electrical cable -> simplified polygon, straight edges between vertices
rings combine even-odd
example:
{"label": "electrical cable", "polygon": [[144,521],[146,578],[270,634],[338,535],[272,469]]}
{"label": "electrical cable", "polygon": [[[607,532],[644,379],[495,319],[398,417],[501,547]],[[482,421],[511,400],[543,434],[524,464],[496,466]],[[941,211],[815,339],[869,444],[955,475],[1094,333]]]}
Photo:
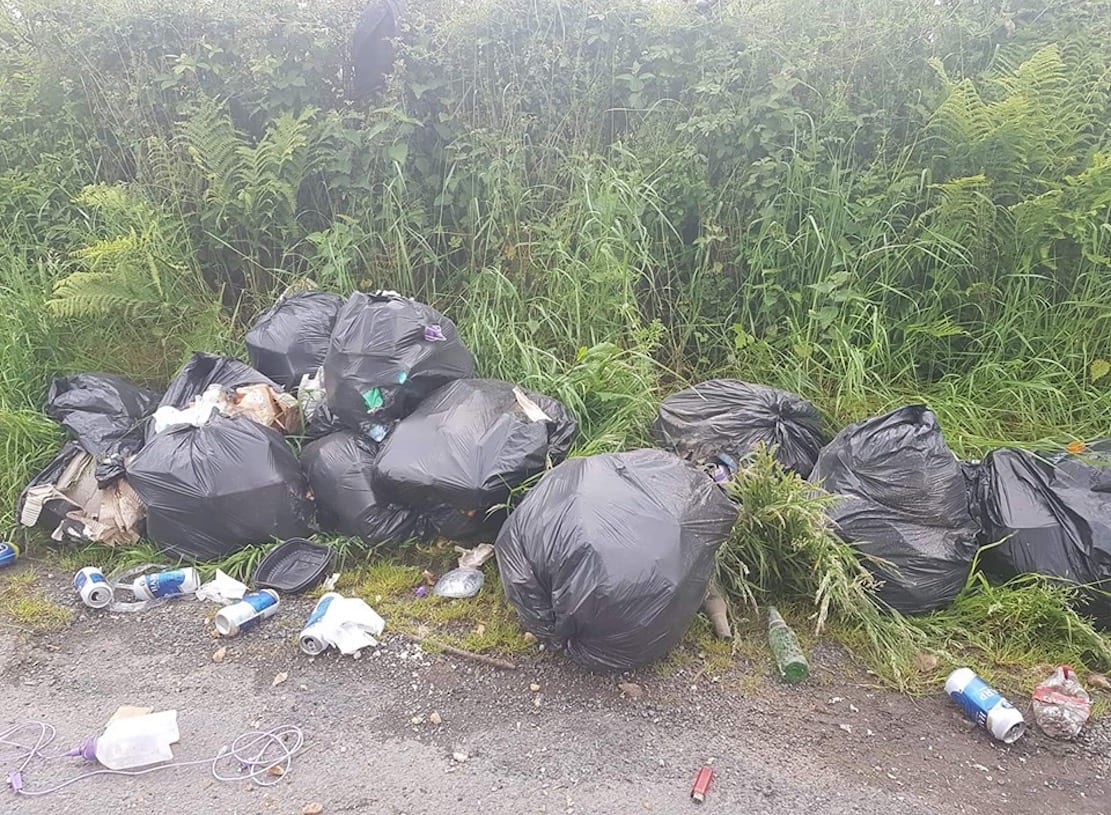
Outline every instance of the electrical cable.
{"label": "electrical cable", "polygon": [[[18,795],[35,797],[51,794],[85,779],[101,775],[138,776],[169,769],[210,764],[212,777],[221,782],[230,782],[250,780],[261,786],[273,786],[291,770],[293,756],[304,748],[304,734],[300,727],[293,725],[281,725],[270,730],[250,731],[240,734],[228,745],[223,746],[213,758],[168,763],[137,770],[123,770],[101,769],[79,775],[46,789],[32,791],[24,788],[23,774],[33,759],[50,760],[72,755],[72,752],[49,756],[43,754],[43,750],[53,742],[56,736],[56,728],[43,722],[31,721],[15,725],[0,733],[0,746],[16,749],[14,753],[0,755],[0,761],[5,763],[14,759],[18,762],[17,768],[7,774],[8,786]],[[27,730],[33,731],[38,728],[38,737],[32,745],[15,740],[15,736]],[[221,770],[221,763],[230,763],[239,768],[235,774]]]}

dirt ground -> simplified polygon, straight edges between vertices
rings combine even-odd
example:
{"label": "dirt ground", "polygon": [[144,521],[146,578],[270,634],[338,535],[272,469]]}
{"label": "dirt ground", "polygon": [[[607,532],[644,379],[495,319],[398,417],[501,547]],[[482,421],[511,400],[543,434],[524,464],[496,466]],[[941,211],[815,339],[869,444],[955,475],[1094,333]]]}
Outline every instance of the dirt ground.
{"label": "dirt ground", "polygon": [[[331,653],[313,659],[300,654],[294,638],[312,603],[293,597],[278,616],[236,639],[217,641],[208,632],[211,607],[187,598],[138,615],[110,615],[81,609],[72,625],[59,633],[31,635],[0,625],[0,731],[23,720],[41,720],[57,726],[58,740],[48,753],[67,749],[98,730],[120,704],[178,709],[182,741],[174,748],[178,760],[205,759],[243,731],[291,723],[303,728],[307,747],[274,787],[215,781],[203,764],[135,777],[99,776],[42,798],[17,798],[0,789],[4,812],[297,813],[316,802],[328,813],[676,813],[696,810],[777,815],[832,813],[974,813],[1111,815],[1111,725],[1097,721],[1077,744],[1054,742],[1033,729],[1014,746],[1002,746],[966,722],[941,692],[916,701],[878,688],[832,644],[813,653],[814,678],[804,686],[786,687],[770,676],[769,666],[741,664],[722,678],[700,673],[697,661],[666,673],[652,667],[632,677],[594,676],[546,652],[524,658],[517,671],[502,671],[431,653],[396,635],[357,660]],[[77,758],[33,763],[23,778],[28,791],[40,790],[89,769]],[[701,765],[712,764],[716,774],[706,803],[699,807],[688,798],[692,780]],[[54,575],[62,602],[78,606],[65,590],[69,575]],[[622,680],[640,686],[631,696],[617,688]],[[227,648],[222,662],[211,658],[220,645]],[[1029,699],[1012,699],[1029,716]]]}

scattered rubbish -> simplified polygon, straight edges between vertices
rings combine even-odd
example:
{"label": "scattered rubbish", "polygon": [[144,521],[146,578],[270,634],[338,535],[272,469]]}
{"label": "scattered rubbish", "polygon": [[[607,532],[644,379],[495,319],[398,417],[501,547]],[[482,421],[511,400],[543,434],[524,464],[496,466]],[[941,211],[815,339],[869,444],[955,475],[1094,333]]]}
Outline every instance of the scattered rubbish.
{"label": "scattered rubbish", "polygon": [[429,723],[433,725],[438,726],[442,724],[442,718],[441,714],[437,711],[433,711],[428,718]]}
{"label": "scattered rubbish", "polygon": [[275,778],[279,778],[283,776],[285,772],[285,768],[278,764],[270,766],[267,770],[267,774]]}
{"label": "scattered rubbish", "polygon": [[329,592],[320,598],[300,635],[300,646],[303,652],[311,656],[316,656],[334,645],[343,655],[352,655],[367,647],[375,647],[379,644],[377,639],[384,631],[385,623],[381,616],[360,598],[346,598],[336,592]]}
{"label": "scattered rubbish", "polygon": [[437,579],[436,575],[426,568],[422,573],[422,579],[425,585],[431,587],[435,586]]}
{"label": "scattered rubbish", "polygon": [[531,683],[529,688],[531,692],[535,693],[541,691],[541,687],[537,682]]}
{"label": "scattered rubbish", "polygon": [[714,774],[713,769],[708,766],[703,766],[697,774],[690,793],[691,799],[697,803],[703,803],[708,793]]}
{"label": "scattered rubbish", "polygon": [[13,543],[5,541],[0,541],[0,567],[11,566],[19,556],[20,552],[19,548]]}
{"label": "scattered rubbish", "polygon": [[275,675],[272,681],[272,688],[282,684],[288,680],[288,672],[280,672]]}
{"label": "scattered rubbish", "polygon": [[633,700],[637,700],[643,696],[643,689],[639,684],[630,682],[623,682],[618,684],[618,687],[623,695]]}
{"label": "scattered rubbish", "polygon": [[411,539],[424,540],[432,537],[429,524],[418,511],[401,505],[385,494],[380,485],[377,467],[378,445],[361,434],[350,430],[342,430],[306,445],[301,455],[301,465],[316,501],[320,525],[326,531],[359,537],[369,545],[399,544]]}
{"label": "scattered rubbish", "polygon": [[467,598],[474,596],[479,592],[484,582],[484,573],[478,569],[466,568],[457,568],[446,573],[437,580],[432,590],[434,595],[452,599]]}
{"label": "scattered rubbish", "polygon": [[561,403],[545,395],[525,392],[508,382],[485,379],[459,379],[432,392],[410,415],[400,421],[383,444],[376,466],[384,487],[401,502],[412,507],[440,507],[439,512],[428,511],[443,536],[459,540],[470,538],[496,527],[505,513],[491,514],[491,509],[505,505],[513,488],[566,457],[578,425]]}
{"label": "scattered rubbish", "polygon": [[205,426],[215,413],[230,418],[241,416],[284,433],[297,432],[300,428],[299,404],[294,397],[276,390],[273,386],[264,384],[251,385],[229,390],[218,384],[212,386],[183,409],[167,406],[159,407],[153,417],[154,432],[159,433],[170,427],[180,425]]}
{"label": "scattered rubbish", "polygon": [[331,546],[315,543],[303,538],[291,538],[269,549],[256,568],[252,581],[259,588],[270,588],[282,593],[293,594],[302,592],[317,585],[323,580],[335,557],[335,551]]}
{"label": "scattered rubbish", "polygon": [[1014,742],[1025,733],[1026,725],[1021,712],[969,668],[955,669],[949,676],[945,684],[945,691],[979,727],[985,728],[995,739],[1009,744]]}
{"label": "scattered rubbish", "polygon": [[687,388],[664,399],[652,429],[653,437],[662,446],[700,464],[714,462],[722,453],[735,462],[749,456],[761,445],[768,447],[781,465],[805,478],[809,476],[823,444],[820,413],[813,404],[797,395],[766,386],[726,379],[715,379]]}
{"label": "scattered rubbish", "polygon": [[1080,684],[1071,666],[1061,665],[1045,680],[1037,685],[1032,695],[1034,718],[1040,729],[1052,738],[1070,740],[1077,737],[1091,713],[1091,700],[1089,694]]}
{"label": "scattered rubbish", "polygon": [[299,292],[283,297],[268,310],[258,317],[246,335],[245,342],[252,366],[287,390],[293,389],[306,374],[311,374],[323,365],[336,317],[345,300],[337,294],[316,290]]}
{"label": "scattered rubbish", "polygon": [[278,610],[280,602],[279,596],[274,590],[264,589],[246,595],[239,601],[223,608],[215,615],[215,627],[221,636],[235,637],[245,628],[274,615]]}
{"label": "scattered rubbish", "polygon": [[843,498],[828,509],[839,535],[862,553],[865,566],[879,579],[878,596],[884,603],[903,613],[924,612],[948,606],[965,585],[977,548],[978,522],[973,519],[970,506],[971,484],[965,468],[945,443],[934,412],[920,405],[906,407],[848,426],[821,451],[810,479]]}
{"label": "scattered rubbish", "polygon": [[[454,380],[474,376],[474,358],[460,339],[454,324],[433,308],[393,292],[362,293],[354,292],[338,313],[323,366],[325,387],[329,406],[336,416],[352,427],[389,421],[405,417],[432,391]],[[431,326],[439,327],[439,335],[432,340],[426,339],[425,329]]]}
{"label": "scattered rubbish", "polygon": [[525,629],[590,668],[623,672],[660,658],[675,645],[704,601],[718,548],[730,533],[738,512],[723,492],[695,466],[664,451],[648,449],[570,459],[544,474],[505,523],[495,546],[502,584]]}
{"label": "scattered rubbish", "polygon": [[415,596],[419,598],[425,598],[428,594],[428,588],[424,585],[422,585],[417,587],[414,591]]}
{"label": "scattered rubbish", "polygon": [[200,586],[200,578],[195,568],[185,568],[159,572],[139,577],[133,582],[131,590],[137,600],[146,601],[195,593]]}
{"label": "scattered rubbish", "polygon": [[1091,444],[1080,454],[1063,454],[1049,460],[1032,452],[1006,448],[990,452],[982,462],[979,494],[984,526],[983,543],[998,543],[983,550],[984,569],[1004,579],[1029,572],[1079,585],[1082,601],[1079,611],[1095,618],[1098,625],[1111,629],[1111,443],[1105,441]]}
{"label": "scattered rubbish", "polygon": [[341,572],[335,572],[321,583],[321,587],[327,592],[333,591],[335,589],[341,575]]}
{"label": "scattered rubbish", "polygon": [[496,553],[493,545],[488,543],[482,543],[470,549],[467,549],[459,546],[455,546],[455,551],[459,553],[458,563],[458,567],[462,569],[478,569]]}
{"label": "scattered rubbish", "polygon": [[452,754],[452,760],[458,763],[462,763],[466,762],[470,758],[467,752],[461,749],[455,749]]}
{"label": "scattered rubbish", "polygon": [[926,652],[918,652],[915,657],[916,666],[921,673],[930,673],[936,670],[939,666],[940,662],[938,657],[934,654]]}
{"label": "scattered rubbish", "polygon": [[176,709],[142,715],[131,715],[111,719],[101,736],[91,736],[79,747],[69,751],[66,755],[79,755],[87,761],[95,761],[112,770],[126,770],[169,761],[174,757],[170,746],[180,740]]}
{"label": "scattered rubbish", "polygon": [[732,632],[728,612],[728,604],[716,582],[711,582],[703,604],[703,608],[711,622],[717,637],[721,639],[728,640],[732,638]]}
{"label": "scattered rubbish", "polygon": [[210,602],[230,603],[241,599],[247,592],[248,587],[240,581],[228,575],[218,568],[213,579],[199,587],[195,594],[197,599]]}
{"label": "scattered rubbish", "polygon": [[52,539],[58,541],[101,542],[110,545],[131,545],[139,541],[145,513],[142,503],[125,477],[116,478],[101,486],[97,479],[97,460],[76,442],[68,442],[59,453],[24,489],[19,499],[18,510],[20,524],[27,527],[37,526],[49,531]]}
{"label": "scattered rubbish", "polygon": [[223,662],[226,656],[227,650],[227,646],[222,646],[213,653],[211,658],[214,663],[219,663]]}
{"label": "scattered rubbish", "polygon": [[190,560],[223,558],[249,544],[306,535],[313,510],[299,463],[278,432],[247,419],[216,417],[202,427],[176,426],[156,435],[130,463],[127,476],[147,508],[147,535],[163,549]]}
{"label": "scattered rubbish", "polygon": [[90,608],[101,609],[111,604],[114,598],[114,589],[107,581],[102,571],[96,567],[89,566],[83,568],[76,573],[73,583],[75,589],[79,594],[83,603]]}
{"label": "scattered rubbish", "polygon": [[302,815],[321,815],[323,812],[323,805],[318,802],[312,802],[304,806],[302,810]]}
{"label": "scattered rubbish", "polygon": [[852,726],[846,723],[839,724],[839,729],[849,734],[853,733],[852,732]]}
{"label": "scattered rubbish", "polygon": [[83,373],[52,379],[48,393],[44,412],[67,429],[83,450],[95,459],[95,477],[98,486],[102,488],[123,475],[125,462],[143,446],[144,436],[143,421],[154,411],[160,396],[117,375],[98,373]]}
{"label": "scattered rubbish", "polygon": [[767,607],[769,645],[781,675],[788,683],[797,683],[806,680],[809,675],[809,666],[800,644],[792,629],[788,626],[776,608],[771,606]]}

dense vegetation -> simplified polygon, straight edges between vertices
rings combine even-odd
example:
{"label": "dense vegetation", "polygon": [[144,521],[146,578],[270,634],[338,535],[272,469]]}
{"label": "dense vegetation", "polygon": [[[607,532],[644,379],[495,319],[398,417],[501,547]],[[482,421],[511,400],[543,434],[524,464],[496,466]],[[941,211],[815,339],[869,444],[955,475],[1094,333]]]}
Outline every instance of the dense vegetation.
{"label": "dense vegetation", "polygon": [[831,428],[912,400],[937,410],[951,446],[970,457],[1005,442],[1047,446],[1111,433],[1111,0],[723,0],[704,3],[638,0],[409,0],[392,77],[371,97],[354,94],[348,47],[360,4],[350,0],[182,0],[7,0],[0,11],[0,496],[7,508],[28,476],[55,449],[59,431],[39,411],[50,375],[105,369],[160,387],[193,348],[239,352],[244,325],[281,291],[308,278],[329,289],[394,288],[433,302],[456,318],[484,374],[511,379],[562,398],[581,418],[585,450],[617,449],[642,441],[657,400],[679,383],[721,374],[784,387],[814,399]]}

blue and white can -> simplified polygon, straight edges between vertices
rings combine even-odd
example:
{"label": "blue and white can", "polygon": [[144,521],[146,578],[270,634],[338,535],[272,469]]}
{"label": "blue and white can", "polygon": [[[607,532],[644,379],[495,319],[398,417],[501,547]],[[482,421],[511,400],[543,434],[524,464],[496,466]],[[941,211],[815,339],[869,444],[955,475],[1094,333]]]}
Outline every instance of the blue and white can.
{"label": "blue and white can", "polygon": [[310,615],[300,635],[300,646],[302,651],[311,656],[316,656],[329,648],[330,643],[321,636],[324,629],[323,621],[333,607],[333,602],[343,597],[338,592],[328,592],[321,597]]}
{"label": "blue and white can", "polygon": [[106,580],[102,571],[96,567],[90,566],[82,568],[75,576],[73,583],[75,589],[79,594],[83,603],[90,608],[99,609],[107,607],[113,601],[114,591],[112,587]]}
{"label": "blue and white can", "polygon": [[953,671],[948,678],[945,685],[946,692],[977,725],[985,729],[996,739],[1008,744],[1012,743],[1022,736],[1027,728],[1022,714],[994,688],[968,668],[960,668]]}
{"label": "blue and white can", "polygon": [[220,610],[215,617],[215,626],[220,636],[231,637],[237,636],[244,628],[274,615],[279,609],[279,596],[274,590],[264,589],[246,595],[239,601]]}
{"label": "blue and white can", "polygon": [[195,593],[200,585],[200,579],[196,570],[190,566],[182,569],[178,569],[149,574],[136,579],[132,585],[132,591],[137,599],[148,601],[160,598],[165,598]]}

